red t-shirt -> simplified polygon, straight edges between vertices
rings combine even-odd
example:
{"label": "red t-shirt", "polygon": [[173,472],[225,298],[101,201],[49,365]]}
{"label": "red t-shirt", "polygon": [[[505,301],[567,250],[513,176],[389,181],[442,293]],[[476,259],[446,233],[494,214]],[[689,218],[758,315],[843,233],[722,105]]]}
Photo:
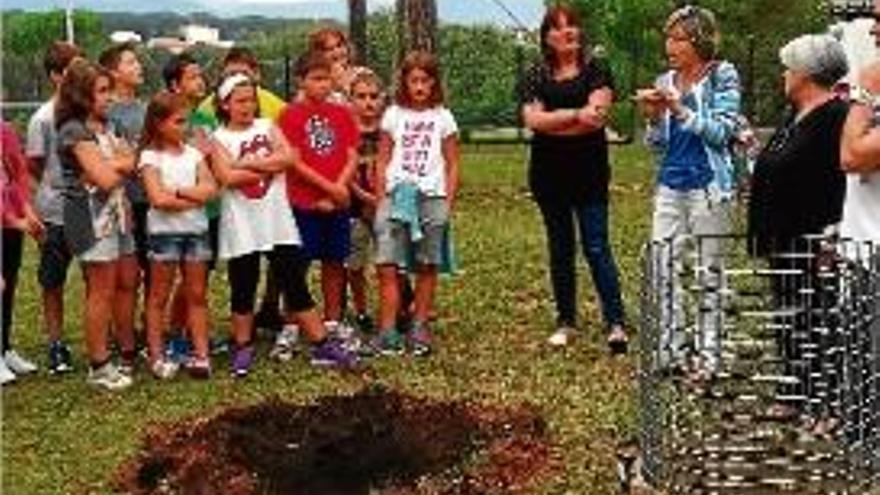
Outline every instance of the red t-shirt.
{"label": "red t-shirt", "polygon": [[[297,102],[288,105],[279,118],[279,126],[293,148],[297,149],[306,165],[328,180],[336,181],[344,171],[348,158],[349,150],[358,148],[359,134],[355,120],[347,107],[329,102]],[[298,208],[311,209],[316,202],[327,196],[323,191],[307,182],[292,170],[287,174],[288,196],[291,204]]]}

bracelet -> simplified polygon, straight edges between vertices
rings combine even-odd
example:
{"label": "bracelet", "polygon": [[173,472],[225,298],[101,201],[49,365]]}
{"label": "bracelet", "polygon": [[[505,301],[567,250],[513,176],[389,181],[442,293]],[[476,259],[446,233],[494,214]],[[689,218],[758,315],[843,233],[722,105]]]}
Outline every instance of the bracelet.
{"label": "bracelet", "polygon": [[850,91],[850,99],[852,103],[864,105],[873,108],[880,106],[880,95],[871,92],[865,88],[860,86],[853,86]]}

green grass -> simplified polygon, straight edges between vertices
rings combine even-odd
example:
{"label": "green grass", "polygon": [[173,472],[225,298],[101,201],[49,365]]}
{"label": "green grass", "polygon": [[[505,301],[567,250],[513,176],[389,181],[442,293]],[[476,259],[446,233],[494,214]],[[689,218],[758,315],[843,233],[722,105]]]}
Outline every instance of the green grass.
{"label": "green grass", "polygon": [[[633,360],[613,360],[606,356],[597,301],[582,257],[579,261],[579,304],[586,337],[565,352],[551,352],[543,343],[554,324],[544,236],[536,208],[527,195],[525,177],[526,154],[524,147],[486,147],[465,149],[462,197],[454,221],[462,274],[443,282],[439,295],[439,352],[427,361],[381,360],[374,364],[378,380],[413,394],[442,398],[465,398],[501,404],[535,403],[547,419],[562,467],[538,489],[538,493],[603,494],[615,491],[613,445],[635,432],[635,370]],[[312,369],[302,359],[282,366],[262,359],[247,381],[233,381],[223,373],[225,362],[215,364],[219,372],[211,382],[201,383],[185,379],[161,385],[141,373],[134,388],[121,394],[100,393],[86,387],[80,355],[78,372],[58,379],[41,373],[2,390],[2,493],[11,495],[109,493],[108,479],[119,464],[137,451],[144,431],[153,424],[213,413],[227,405],[255,403],[273,395],[302,404],[322,395],[354,392],[362,385],[354,378]],[[645,151],[635,146],[614,150],[615,184],[613,188],[612,243],[620,268],[628,313],[635,322],[639,277],[638,255],[650,223],[651,166]],[[13,338],[19,350],[45,364],[45,344],[35,272],[36,258],[33,246],[29,246],[22,271]],[[78,268],[71,271],[65,332],[79,351],[83,350],[80,330],[82,285]],[[214,277],[212,305],[216,326],[224,333],[228,327],[226,277]]]}

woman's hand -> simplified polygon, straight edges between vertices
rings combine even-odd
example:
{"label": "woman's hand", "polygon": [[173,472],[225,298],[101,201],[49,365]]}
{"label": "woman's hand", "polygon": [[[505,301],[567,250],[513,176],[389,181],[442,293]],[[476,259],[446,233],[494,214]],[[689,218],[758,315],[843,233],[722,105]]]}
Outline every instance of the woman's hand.
{"label": "woman's hand", "polygon": [[663,112],[667,109],[665,97],[664,93],[657,88],[638,89],[634,98],[637,103],[644,118],[653,121],[657,120],[661,117]]}

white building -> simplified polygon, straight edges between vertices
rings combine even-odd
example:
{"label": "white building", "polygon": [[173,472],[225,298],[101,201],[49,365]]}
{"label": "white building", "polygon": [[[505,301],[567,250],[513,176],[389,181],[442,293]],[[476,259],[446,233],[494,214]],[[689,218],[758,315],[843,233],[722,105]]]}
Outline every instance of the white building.
{"label": "white building", "polygon": [[129,43],[142,43],[142,37],[139,33],[132,31],[115,31],[110,35],[110,39],[112,43],[116,44]]}

